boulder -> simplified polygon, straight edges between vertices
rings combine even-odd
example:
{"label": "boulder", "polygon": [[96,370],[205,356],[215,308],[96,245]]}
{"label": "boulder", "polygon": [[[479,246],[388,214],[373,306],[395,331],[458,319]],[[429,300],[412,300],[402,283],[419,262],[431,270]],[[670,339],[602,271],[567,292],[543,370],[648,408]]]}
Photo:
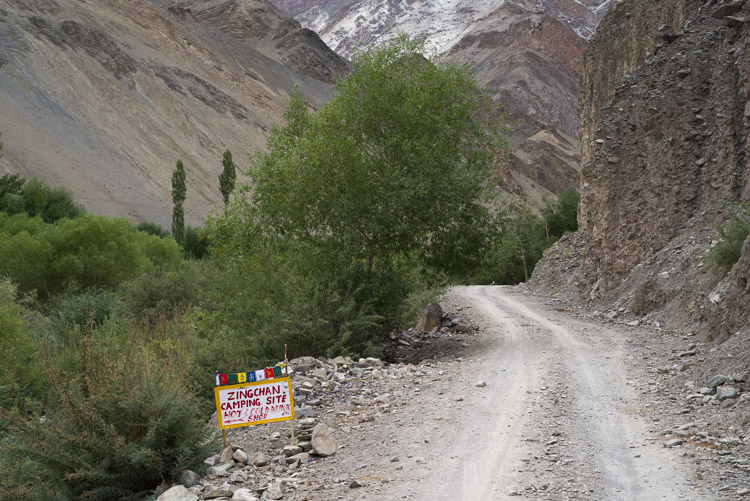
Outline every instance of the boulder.
{"label": "boulder", "polygon": [[245,488],[241,488],[236,490],[231,498],[234,501],[258,501],[259,498],[256,496],[252,490]]}
{"label": "boulder", "polygon": [[225,447],[222,451],[219,458],[219,463],[226,463],[233,459],[233,449],[230,444],[230,446]]}
{"label": "boulder", "polygon": [[252,458],[250,462],[253,466],[261,467],[269,465],[269,461],[267,457],[264,453],[259,451],[260,452],[255,453]]}
{"label": "boulder", "polygon": [[316,425],[313,431],[311,440],[312,450],[313,453],[320,456],[330,456],[335,454],[337,450],[337,445],[329,430],[323,423]]}
{"label": "boulder", "polygon": [[284,495],[282,482],[277,480],[271,483],[267,491],[268,497],[269,499],[276,500],[283,499]]}
{"label": "boulder", "polygon": [[717,388],[717,397],[720,401],[724,401],[724,400],[736,398],[738,396],[738,392],[737,388],[725,386]]}
{"label": "boulder", "polygon": [[189,491],[182,485],[178,485],[169,489],[160,495],[157,499],[157,501],[198,501],[198,496],[193,493]]}
{"label": "boulder", "polygon": [[247,463],[248,457],[246,453],[242,449],[238,449],[233,453],[232,457],[236,462],[245,463]]}
{"label": "boulder", "polygon": [[286,458],[286,463],[288,464],[292,464],[296,462],[302,463],[306,463],[311,459],[310,455],[306,452],[302,452]]}
{"label": "boulder", "polygon": [[323,363],[317,359],[309,356],[305,356],[294,359],[290,361],[290,366],[296,371],[300,371],[307,372],[314,369],[323,367]]}
{"label": "boulder", "polygon": [[201,479],[200,475],[195,472],[191,470],[183,470],[180,475],[180,484],[187,488],[192,486]]}
{"label": "boulder", "polygon": [[235,463],[232,459],[228,462],[219,464],[211,467],[206,470],[207,475],[218,475],[222,473],[226,473],[229,470],[234,467]]}
{"label": "boulder", "polygon": [[439,304],[431,303],[424,307],[420,313],[419,316],[418,322],[415,328],[416,333],[420,333],[429,332],[436,328],[440,328],[442,325],[442,316],[443,314],[442,309]]}
{"label": "boulder", "polygon": [[204,495],[204,499],[208,500],[211,499],[225,498],[229,498],[233,497],[233,491],[229,489],[223,488],[215,488],[217,489],[212,489]]}

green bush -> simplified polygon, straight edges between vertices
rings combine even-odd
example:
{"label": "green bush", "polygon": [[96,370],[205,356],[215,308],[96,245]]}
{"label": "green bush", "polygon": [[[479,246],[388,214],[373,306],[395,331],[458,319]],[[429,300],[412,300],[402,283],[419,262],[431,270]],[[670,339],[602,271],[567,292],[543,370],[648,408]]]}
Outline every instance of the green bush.
{"label": "green bush", "polygon": [[[4,417],[12,420],[15,438],[4,443],[2,455],[4,476],[0,481],[9,498],[44,499],[33,492],[36,487],[56,489],[61,498],[101,500],[144,499],[162,482],[175,480],[182,469],[197,467],[206,452],[200,444],[204,438],[205,427],[198,411],[199,403],[189,388],[182,365],[155,353],[136,342],[122,344],[107,336],[94,338],[86,336],[68,359],[71,366],[62,371],[50,363],[48,377],[50,391],[55,397],[43,420],[27,420],[6,412]],[[128,332],[118,332],[116,337],[120,339],[131,336]]]}
{"label": "green bush", "polygon": [[570,189],[561,193],[555,201],[550,201],[544,198],[545,206],[542,210],[542,216],[545,223],[548,236],[558,239],[568,232],[574,232],[578,230],[577,214],[577,210],[580,199],[580,195],[575,189]]}
{"label": "green bush", "polygon": [[192,259],[202,259],[208,255],[208,249],[209,245],[207,237],[202,233],[201,229],[188,226],[184,231],[183,238],[181,242],[182,247],[185,258]]}
{"label": "green bush", "polygon": [[0,218],[0,274],[12,277],[23,291],[37,290],[42,297],[51,297],[65,290],[86,289],[92,287],[114,289],[121,283],[161,266],[177,266],[181,261],[179,246],[173,239],[160,238],[134,230],[126,220],[86,214],[74,219],[64,219],[55,224],[40,224],[39,219],[21,215]]}
{"label": "green bush", "polygon": [[3,278],[0,282],[0,361],[0,407],[8,409],[16,408],[21,409],[27,409],[30,405],[30,399],[39,399],[43,393],[44,383],[41,366],[36,356],[38,348],[34,340],[29,337],[29,327],[24,319],[25,309],[18,301],[16,286],[10,280]]}
{"label": "green bush", "polygon": [[123,300],[125,310],[132,318],[141,319],[152,325],[161,317],[172,318],[178,313],[186,311],[189,307],[200,305],[207,300],[206,296],[208,292],[210,282],[216,279],[216,271],[210,263],[196,262],[188,262],[177,268],[165,267],[141,275],[123,284],[119,292]]}
{"label": "green bush", "polygon": [[170,236],[170,233],[157,224],[149,221],[139,223],[134,227],[139,231],[162,238]]}
{"label": "green bush", "polygon": [[92,288],[80,294],[64,297],[50,312],[50,327],[55,340],[64,341],[71,332],[76,331],[80,332],[87,328],[96,328],[102,325],[106,319],[119,317],[122,309],[122,300],[117,294],[106,290],[98,290]]}
{"label": "green bush", "polygon": [[744,243],[750,233],[750,204],[743,204],[730,210],[730,217],[728,221],[723,224],[716,224],[715,228],[722,240],[714,247],[709,255],[709,260],[715,268],[726,274],[741,257],[743,243]]}
{"label": "green bush", "polygon": [[[47,223],[53,223],[64,218],[75,218],[85,213],[83,207],[74,202],[73,195],[69,190],[62,188],[53,188],[37,179],[33,179],[21,184],[20,192],[16,195],[12,193],[19,190],[8,190],[0,200],[0,210],[10,213],[25,213],[31,217],[39,216]],[[17,188],[17,182],[13,184]]]}

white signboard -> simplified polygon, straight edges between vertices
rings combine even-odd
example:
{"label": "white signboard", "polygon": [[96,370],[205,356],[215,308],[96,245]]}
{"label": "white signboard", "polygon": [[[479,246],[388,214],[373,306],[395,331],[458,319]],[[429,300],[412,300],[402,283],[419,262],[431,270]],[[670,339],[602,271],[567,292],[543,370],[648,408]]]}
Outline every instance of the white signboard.
{"label": "white signboard", "polygon": [[268,422],[288,420],[294,419],[294,410],[292,397],[291,382],[289,378],[279,378],[270,380],[215,387],[215,397],[217,409],[219,428],[224,429],[259,424]]}

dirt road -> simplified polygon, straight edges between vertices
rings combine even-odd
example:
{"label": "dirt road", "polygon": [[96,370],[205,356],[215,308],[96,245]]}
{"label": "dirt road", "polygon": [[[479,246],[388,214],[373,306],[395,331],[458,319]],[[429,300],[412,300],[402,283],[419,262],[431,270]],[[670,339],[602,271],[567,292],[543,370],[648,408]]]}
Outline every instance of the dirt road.
{"label": "dirt road", "polygon": [[[454,287],[448,300],[471,307],[471,318],[486,331],[462,364],[458,365],[451,385],[441,386],[429,408],[407,417],[400,427],[408,430],[403,449],[412,451],[403,480],[381,494],[383,498],[427,500],[496,500],[509,498],[631,500],[706,499],[690,480],[690,475],[677,450],[664,447],[633,382],[648,376],[638,363],[644,352],[629,341],[624,327],[610,329],[555,310],[505,287]],[[487,386],[475,385],[483,379]]]}
{"label": "dirt road", "polygon": [[632,327],[583,310],[561,308],[560,300],[527,295],[517,287],[455,287],[440,301],[446,311],[475,325],[473,333],[448,333],[429,342],[415,364],[386,364],[378,368],[335,369],[332,364],[319,376],[300,374],[293,384],[307,386],[318,421],[327,425],[339,445],[336,455],[312,460],[288,471],[280,449],[290,437],[286,422],[233,430],[229,439],[249,451],[263,451],[276,462],[264,470],[252,470],[255,485],[266,485],[269,476],[285,477],[286,499],[293,501],[365,500],[470,501],[515,499],[538,500],[694,500],[744,500],[750,493],[750,452],[743,409],[749,399],[704,404],[692,394],[712,372],[702,376],[694,372],[714,347],[693,345],[691,357],[682,356],[694,338],[657,329]]}

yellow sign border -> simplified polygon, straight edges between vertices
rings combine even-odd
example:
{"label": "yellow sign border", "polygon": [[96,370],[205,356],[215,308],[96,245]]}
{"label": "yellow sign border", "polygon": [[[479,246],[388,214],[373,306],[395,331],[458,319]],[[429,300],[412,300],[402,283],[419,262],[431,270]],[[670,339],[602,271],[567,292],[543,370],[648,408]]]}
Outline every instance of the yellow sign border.
{"label": "yellow sign border", "polygon": [[[240,427],[287,420],[293,420],[295,417],[295,413],[291,383],[289,376],[284,378],[277,378],[260,381],[243,383],[232,385],[214,386],[215,399],[219,428],[222,429],[228,429]],[[288,391],[291,408],[291,416],[288,417],[276,418],[260,421],[241,423],[225,426],[223,425],[222,412],[220,406],[219,391],[230,389],[242,388],[266,384],[276,383],[285,381],[288,383]]]}

